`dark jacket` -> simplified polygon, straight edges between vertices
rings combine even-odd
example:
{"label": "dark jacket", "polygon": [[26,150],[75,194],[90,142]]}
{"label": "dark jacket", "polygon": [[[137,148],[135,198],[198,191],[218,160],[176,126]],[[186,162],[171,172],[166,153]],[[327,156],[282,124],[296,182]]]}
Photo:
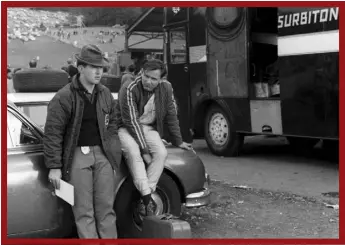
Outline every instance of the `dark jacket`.
{"label": "dark jacket", "polygon": [[[139,76],[133,81],[127,81],[120,89],[118,96],[119,101],[116,106],[116,119],[118,128],[125,127],[136,141],[138,144],[142,153],[148,153],[148,150],[143,132],[142,126],[139,121],[140,116],[144,113],[144,107],[149,99],[148,92],[145,91],[142,85],[141,76]],[[172,137],[172,141],[173,145],[178,146],[183,142],[182,140],[177,113],[176,103],[175,103],[172,86],[169,82],[164,80],[154,89],[155,96],[156,118],[155,128],[163,139],[164,135],[164,130],[163,125],[166,124]]]}
{"label": "dark jacket", "polygon": [[[71,165],[75,148],[76,148],[83,116],[84,100],[81,94],[83,90],[77,79],[79,79],[79,75],[73,77],[72,82],[68,84],[58,91],[48,105],[47,118],[45,126],[43,143],[44,145],[44,153],[45,163],[48,169],[62,168],[62,176],[64,180],[69,181]],[[115,101],[109,89],[101,84],[97,84],[94,89],[97,91],[97,104],[96,104],[99,129],[103,148],[107,157],[115,170],[119,163],[117,159],[122,158],[117,155],[121,152],[120,146],[117,135],[117,131],[115,121]],[[107,113],[109,120],[106,121]],[[115,145],[119,148],[114,149]],[[108,125],[106,126],[107,121]]]}
{"label": "dark jacket", "polygon": [[122,75],[121,81],[121,85],[119,86],[121,86],[128,81],[132,81],[136,78],[135,77],[133,74],[126,72]]}

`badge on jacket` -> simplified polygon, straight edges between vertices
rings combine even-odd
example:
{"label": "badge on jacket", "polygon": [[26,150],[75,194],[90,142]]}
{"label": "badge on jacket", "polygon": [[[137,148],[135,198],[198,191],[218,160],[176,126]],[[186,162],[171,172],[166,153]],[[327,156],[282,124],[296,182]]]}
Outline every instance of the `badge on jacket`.
{"label": "badge on jacket", "polygon": [[106,114],[105,117],[105,126],[107,129],[109,122],[109,114]]}
{"label": "badge on jacket", "polygon": [[90,152],[90,147],[88,146],[82,146],[81,148],[81,152],[85,155],[89,154]]}

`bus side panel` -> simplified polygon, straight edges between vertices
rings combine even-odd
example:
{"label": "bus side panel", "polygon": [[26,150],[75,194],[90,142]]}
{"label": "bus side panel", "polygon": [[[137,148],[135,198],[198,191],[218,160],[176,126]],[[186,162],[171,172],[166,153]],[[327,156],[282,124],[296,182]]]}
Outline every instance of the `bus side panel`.
{"label": "bus side panel", "polygon": [[339,120],[338,121],[339,95],[338,80],[339,68],[338,64],[339,57],[339,53],[327,53],[323,54],[316,54],[279,57],[280,72],[279,72],[281,88],[282,110],[283,133],[289,135],[306,136],[315,137],[338,138],[338,134]]}
{"label": "bus side panel", "polygon": [[228,37],[224,38],[221,29],[214,28],[218,33],[212,36],[211,25],[208,26],[207,37],[208,52],[207,53],[207,80],[211,96],[215,97],[248,98],[248,88],[247,84],[248,78],[247,51],[248,53],[248,32],[247,11],[245,8],[242,12],[238,13],[239,17],[235,15],[231,17],[242,18],[245,20],[236,26],[241,28],[235,33],[231,33],[231,30],[228,30]]}
{"label": "bus side panel", "polygon": [[282,103],[282,112],[283,134],[300,136],[338,139],[339,127],[338,111],[339,105],[339,90],[338,86],[339,80],[339,29],[338,24],[339,8],[279,8],[278,27],[279,36],[278,41],[279,69],[280,90]]}
{"label": "bus side panel", "polygon": [[250,105],[247,98],[223,98],[231,112],[233,119],[234,117],[235,129],[236,131],[245,132],[250,132],[252,131],[251,126],[250,109]]}

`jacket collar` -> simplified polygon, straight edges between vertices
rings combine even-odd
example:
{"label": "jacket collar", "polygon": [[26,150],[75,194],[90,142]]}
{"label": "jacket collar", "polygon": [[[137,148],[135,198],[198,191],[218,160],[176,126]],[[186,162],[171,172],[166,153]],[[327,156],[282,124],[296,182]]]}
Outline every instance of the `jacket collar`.
{"label": "jacket collar", "polygon": [[[72,87],[76,90],[79,91],[83,91],[87,90],[82,86],[79,79],[80,75],[79,73],[74,76],[73,77],[71,83]],[[103,91],[104,87],[100,84],[96,84],[94,89],[95,89],[96,92],[100,92]]]}
{"label": "jacket collar", "polygon": [[126,71],[122,74],[125,75],[130,75],[134,77],[135,76],[131,73],[127,71]]}

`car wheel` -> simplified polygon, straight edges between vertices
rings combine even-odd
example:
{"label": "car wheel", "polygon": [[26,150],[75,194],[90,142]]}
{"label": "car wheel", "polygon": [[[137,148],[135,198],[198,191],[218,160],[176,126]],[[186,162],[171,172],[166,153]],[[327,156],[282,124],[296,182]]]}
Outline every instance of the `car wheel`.
{"label": "car wheel", "polygon": [[211,106],[207,113],[205,122],[204,127],[204,133],[207,144],[212,153],[219,156],[235,156],[239,155],[239,151],[243,145],[244,136],[236,132],[234,128],[234,124],[225,111],[218,106]]}
{"label": "car wheel", "polygon": [[[132,178],[127,178],[121,187],[116,197],[115,206],[115,210],[117,217],[117,222],[118,238],[140,238],[142,228],[141,224],[143,219],[144,213],[139,209],[140,194],[134,186]],[[157,204],[157,208],[155,214],[158,215],[165,213],[169,213],[179,217],[181,213],[181,205],[182,205],[180,192],[178,187],[174,180],[170,176],[163,172],[160,179],[155,192],[152,196]]]}
{"label": "car wheel", "polygon": [[56,92],[63,87],[69,82],[68,75],[65,71],[61,70],[57,70],[43,69],[36,68],[34,69],[27,69],[21,70],[15,73],[13,77],[13,85],[16,92]]}

